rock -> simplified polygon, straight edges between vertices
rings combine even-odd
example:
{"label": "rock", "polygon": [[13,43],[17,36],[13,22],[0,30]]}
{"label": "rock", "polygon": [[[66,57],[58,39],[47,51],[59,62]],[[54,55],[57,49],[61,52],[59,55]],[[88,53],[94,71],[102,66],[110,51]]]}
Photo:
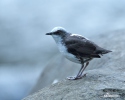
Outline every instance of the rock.
{"label": "rock", "polygon": [[32,90],[31,93],[32,93],[39,90],[40,89],[53,83],[57,81],[59,81],[67,77],[67,76],[74,75],[75,75],[80,67],[78,64],[74,63],[73,63],[69,61],[61,55],[58,55],[50,61],[45,68],[41,74],[39,79],[38,80],[38,81],[35,86]]}
{"label": "rock", "polygon": [[109,98],[109,99],[106,100],[111,100],[113,99],[105,96],[116,96],[111,98],[115,98],[122,98],[117,100],[123,100],[124,97],[125,99],[125,82],[124,80],[125,74],[117,73],[117,76],[116,73],[114,71],[109,74],[105,71],[109,69],[99,70],[101,69],[95,69],[90,71],[86,72],[89,74],[87,76],[80,80],[71,81],[69,80],[63,80],[60,82],[45,88],[23,99],[24,100],[105,100],[105,98]]}
{"label": "rock", "polygon": [[[44,87],[49,85],[53,83],[55,83],[65,78],[66,80],[66,77],[71,76],[75,76],[78,72],[80,69],[81,65],[79,64],[74,63],[68,60],[61,55],[59,54],[49,62],[41,74],[37,82],[36,83],[36,84],[30,93],[33,93],[39,90],[40,89],[44,88]],[[96,68],[96,66],[92,67],[94,66],[91,67],[91,63],[90,62],[90,66],[87,67],[86,70],[90,70],[91,69]]]}
{"label": "rock", "polygon": [[[124,30],[122,31],[118,31],[110,33],[104,34],[95,37],[92,37],[94,41],[103,47],[113,51],[113,52],[108,54],[104,56],[100,59],[96,59],[91,62],[89,66],[89,70],[87,70],[84,72],[88,74],[83,78],[78,80],[67,80],[65,79],[52,85],[42,89],[35,93],[23,99],[24,100],[123,100],[125,97],[125,47],[125,41],[124,43],[125,37],[125,32]],[[70,68],[68,72],[67,69],[65,69],[62,68],[64,67],[56,67],[59,69],[55,69],[55,67],[53,67],[55,63],[50,63],[51,67],[52,67],[51,70],[53,73],[48,72],[49,77],[51,81],[47,82],[50,84],[51,83],[54,78],[52,78],[52,80],[50,76],[54,74],[56,76],[55,79],[58,79],[58,77],[62,77],[59,79],[62,79],[64,75],[66,78],[66,76],[70,74],[67,74],[70,71],[74,71],[70,73],[71,74],[70,75],[75,73],[76,74],[78,70],[77,71],[73,68],[77,68],[76,67],[69,65],[68,67]],[[55,58],[59,60],[57,66],[61,65],[63,64],[65,68],[67,68],[67,65],[64,64],[70,64],[71,63],[65,63],[65,61],[57,58]],[[45,75],[47,72],[46,70]],[[53,71],[54,69],[55,71],[55,72]],[[63,72],[64,70],[65,72],[65,73]],[[62,72],[60,71],[63,70]]]}

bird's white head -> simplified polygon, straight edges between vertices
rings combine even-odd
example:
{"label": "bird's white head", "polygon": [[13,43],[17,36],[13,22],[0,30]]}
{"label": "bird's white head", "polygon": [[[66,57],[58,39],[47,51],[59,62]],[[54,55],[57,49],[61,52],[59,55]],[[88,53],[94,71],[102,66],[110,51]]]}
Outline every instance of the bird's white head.
{"label": "bird's white head", "polygon": [[62,27],[56,27],[52,29],[51,32],[54,32],[52,33],[59,31],[67,31]]}
{"label": "bird's white head", "polygon": [[48,35],[52,35],[52,36],[56,42],[57,42],[63,38],[61,37],[65,37],[68,33],[63,27],[56,27],[52,29],[51,32],[45,34]]}

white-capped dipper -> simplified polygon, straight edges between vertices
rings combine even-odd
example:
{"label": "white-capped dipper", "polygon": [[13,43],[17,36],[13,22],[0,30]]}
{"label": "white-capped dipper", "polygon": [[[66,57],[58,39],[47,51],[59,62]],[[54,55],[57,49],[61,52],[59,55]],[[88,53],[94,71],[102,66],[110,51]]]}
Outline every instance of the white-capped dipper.
{"label": "white-capped dipper", "polygon": [[101,55],[104,54],[111,52],[110,50],[106,50],[106,49],[100,47],[93,42],[86,38],[82,36],[77,34],[73,34],[69,32],[67,32],[64,28],[60,27],[56,27],[50,32],[45,34],[47,35],[51,35],[54,39],[57,44],[58,47],[60,52],[68,59],[71,61],[75,62],[76,63],[80,63],[82,65],[78,73],[75,77],[68,77],[68,79],[77,80],[75,79],[80,79],[84,76],[83,73],[83,72],[88,65],[90,60],[92,60],[94,58],[101,58]]}

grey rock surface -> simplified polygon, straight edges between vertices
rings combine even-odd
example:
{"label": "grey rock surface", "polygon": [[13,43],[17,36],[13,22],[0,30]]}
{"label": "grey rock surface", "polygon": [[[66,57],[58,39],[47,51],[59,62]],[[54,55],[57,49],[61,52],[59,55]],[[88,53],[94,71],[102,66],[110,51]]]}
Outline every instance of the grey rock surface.
{"label": "grey rock surface", "polygon": [[58,54],[58,55],[53,58],[47,65],[41,74],[36,84],[32,90],[31,93],[35,92],[42,88],[51,84],[55,81],[59,81],[63,79],[68,76],[73,75],[75,75],[80,67],[79,64],[73,63],[69,61],[61,55]]}
{"label": "grey rock surface", "polygon": [[[57,82],[65,78],[66,80],[66,77],[71,76],[75,76],[78,72],[81,66],[82,65],[78,64],[72,62],[68,60],[63,56],[59,54],[51,60],[47,65],[41,74],[37,82],[36,83],[36,84],[33,88],[30,93],[33,93],[39,90],[40,89],[44,88],[44,87],[56,82]],[[88,70],[98,67],[95,63],[93,64],[94,63],[90,63],[90,65],[85,69]],[[93,65],[95,66],[92,66]]]}
{"label": "grey rock surface", "polygon": [[[65,79],[57,83],[53,84],[50,86],[46,87],[31,95],[23,99],[24,100],[124,100],[125,98],[125,52],[125,33],[124,29],[123,31],[116,31],[111,33],[103,34],[100,35],[95,37],[92,37],[92,40],[99,44],[101,46],[108,49],[114,51],[104,56],[100,59],[96,59],[91,62],[89,66],[89,70],[86,70],[85,73],[87,73],[86,77],[82,78],[84,79],[76,80],[67,80]],[[45,71],[45,74],[50,75],[49,78],[49,84],[51,83],[54,78],[51,79],[51,75],[53,77],[53,72],[56,77],[55,78],[56,79],[58,79],[60,76],[60,79],[64,78],[63,76],[67,77],[65,76],[69,75],[69,71],[73,71],[70,74],[70,75],[75,73],[76,74],[77,72],[74,66],[69,65],[69,66],[66,65],[71,63],[65,63],[65,60],[58,59],[58,56],[56,61],[58,66],[58,69],[53,68],[54,64],[55,63],[51,64],[50,62],[52,73],[47,73],[47,71]],[[65,67],[63,68],[68,67],[70,68],[68,72],[66,69],[63,69],[62,69],[63,67],[59,66],[60,65],[64,66]],[[61,69],[64,70],[64,71],[61,72]],[[57,70],[59,69],[60,67],[60,70]],[[54,69],[55,71],[55,72],[53,71]]]}

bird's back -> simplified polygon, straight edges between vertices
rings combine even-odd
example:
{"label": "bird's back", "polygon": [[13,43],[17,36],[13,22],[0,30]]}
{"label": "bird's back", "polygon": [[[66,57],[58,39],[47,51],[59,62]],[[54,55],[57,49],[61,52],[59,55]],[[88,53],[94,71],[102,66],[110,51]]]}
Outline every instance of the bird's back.
{"label": "bird's back", "polygon": [[111,52],[111,51],[104,49],[100,47],[96,44],[93,42],[89,40],[84,37],[77,35],[79,36],[75,35],[70,35],[66,37],[65,40],[65,44],[67,48],[68,52],[74,55],[83,57],[96,58],[100,58],[100,54],[105,54],[109,52]]}

